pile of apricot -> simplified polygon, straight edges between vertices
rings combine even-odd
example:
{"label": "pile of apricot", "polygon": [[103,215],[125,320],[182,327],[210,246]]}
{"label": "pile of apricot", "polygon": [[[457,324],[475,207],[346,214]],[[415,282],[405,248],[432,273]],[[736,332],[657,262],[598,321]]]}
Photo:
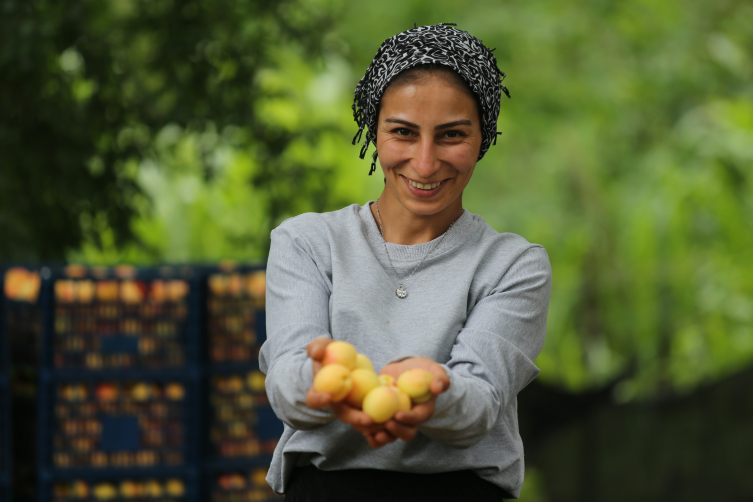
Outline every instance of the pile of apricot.
{"label": "pile of apricot", "polygon": [[377,375],[370,360],[363,354],[358,353],[352,344],[342,341],[334,341],[326,346],[322,367],[314,377],[314,390],[329,394],[334,402],[344,401],[355,408],[361,409],[376,423],[383,423],[391,419],[397,411],[409,411],[414,404],[424,403],[433,397],[429,388],[434,376],[424,369],[416,368],[405,371],[396,380],[390,375]]}

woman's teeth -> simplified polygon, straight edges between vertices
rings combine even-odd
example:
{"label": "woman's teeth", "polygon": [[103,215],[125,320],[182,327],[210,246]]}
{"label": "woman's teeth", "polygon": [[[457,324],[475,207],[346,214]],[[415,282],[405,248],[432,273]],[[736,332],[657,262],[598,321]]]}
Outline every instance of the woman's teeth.
{"label": "woman's teeth", "polygon": [[438,182],[429,184],[424,184],[420,183],[410,180],[408,180],[411,186],[412,186],[419,189],[426,190],[431,190],[437,188],[441,183],[442,182]]}

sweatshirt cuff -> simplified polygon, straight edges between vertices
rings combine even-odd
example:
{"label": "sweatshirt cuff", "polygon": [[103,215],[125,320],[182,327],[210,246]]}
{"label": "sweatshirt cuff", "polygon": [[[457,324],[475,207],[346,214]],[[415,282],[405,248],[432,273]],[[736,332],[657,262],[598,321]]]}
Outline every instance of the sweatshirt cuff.
{"label": "sweatshirt cuff", "polygon": [[313,372],[313,362],[311,358],[307,357],[304,363],[301,367],[299,378],[301,389],[305,395],[313,384],[314,377]]}
{"label": "sweatshirt cuff", "polygon": [[444,415],[444,413],[463,397],[466,391],[467,382],[463,378],[459,378],[446,364],[440,364],[445,370],[450,382],[450,387],[436,397],[437,399],[435,403],[435,410],[432,419],[426,422],[429,424],[433,419]]}

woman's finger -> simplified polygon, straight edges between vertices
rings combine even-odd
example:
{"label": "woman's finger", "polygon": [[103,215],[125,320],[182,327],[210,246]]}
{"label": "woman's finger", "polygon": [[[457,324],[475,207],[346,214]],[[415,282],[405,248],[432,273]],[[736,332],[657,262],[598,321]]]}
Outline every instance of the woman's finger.
{"label": "woman's finger", "polygon": [[320,361],[323,359],[325,351],[327,345],[333,341],[331,338],[323,337],[319,337],[311,341],[307,346],[307,353],[310,358],[316,361]]}
{"label": "woman's finger", "polygon": [[432,381],[430,385],[430,390],[433,394],[437,395],[443,392],[448,389],[450,385],[450,381],[448,377],[445,372],[439,375],[435,374],[435,377]]}
{"label": "woman's finger", "polygon": [[415,405],[410,411],[398,411],[393,418],[393,420],[407,426],[413,427],[417,427],[430,419],[434,411],[434,403],[430,401],[431,402]]}
{"label": "woman's finger", "polygon": [[386,430],[382,430],[374,434],[374,438],[375,442],[381,446],[394,442],[398,438]]}
{"label": "woman's finger", "polygon": [[369,433],[364,435],[370,447],[374,449],[380,448],[383,444],[377,442],[374,438],[374,434],[373,433]]}
{"label": "woman's finger", "polygon": [[310,408],[315,409],[319,409],[325,407],[331,403],[331,395],[326,393],[316,391],[312,386],[308,391],[306,395],[306,405]]}
{"label": "woman's finger", "polygon": [[403,424],[394,420],[389,420],[385,425],[385,429],[391,434],[395,437],[404,441],[409,441],[414,438],[417,432],[417,427],[409,426]]}
{"label": "woman's finger", "polygon": [[332,408],[338,418],[343,422],[355,426],[361,426],[365,427],[373,425],[374,423],[372,419],[362,411],[355,408],[343,402],[332,403]]}

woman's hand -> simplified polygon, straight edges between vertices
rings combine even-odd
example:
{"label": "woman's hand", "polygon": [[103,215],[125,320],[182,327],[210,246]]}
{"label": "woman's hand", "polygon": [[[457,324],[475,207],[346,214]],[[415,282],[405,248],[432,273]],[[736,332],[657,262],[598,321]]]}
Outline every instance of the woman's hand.
{"label": "woman's hand", "polygon": [[[313,386],[307,391],[306,402],[307,406],[313,409],[319,409],[329,406],[339,420],[350,425],[365,437],[371,448],[378,448],[399,439],[409,442],[416,434],[419,426],[431,418],[434,412],[437,395],[449,388],[450,381],[443,367],[427,357],[412,357],[385,366],[378,374],[389,374],[396,379],[405,371],[415,368],[422,368],[435,375],[430,387],[433,397],[425,403],[414,405],[410,411],[398,411],[392,419],[382,424],[375,423],[367,414],[343,401],[333,403],[330,394],[316,391]],[[326,346],[334,340],[321,336],[307,345],[307,353],[311,360],[314,377],[321,368]]]}
{"label": "woman's hand", "polygon": [[[361,410],[353,407],[343,401],[333,403],[330,394],[316,391],[313,386],[309,388],[306,397],[306,404],[309,408],[316,409],[320,409],[329,406],[333,411],[339,420],[350,425],[368,439],[369,435],[374,434],[384,429],[384,424],[375,424],[371,418]],[[326,346],[334,340],[324,337],[320,337],[309,343],[307,347],[307,352],[312,361],[312,365],[314,376],[321,368]]]}
{"label": "woman's hand", "polygon": [[438,395],[448,389],[450,385],[450,381],[443,367],[431,359],[424,357],[411,357],[398,362],[387,364],[378,374],[387,374],[396,379],[404,372],[410,369],[417,368],[425,369],[435,376],[429,388],[433,395],[431,399],[424,403],[414,405],[410,411],[398,411],[392,419],[383,424],[383,429],[366,436],[367,441],[374,448],[380,447],[399,439],[409,441],[416,435],[419,426],[430,419],[434,413],[436,399]]}

